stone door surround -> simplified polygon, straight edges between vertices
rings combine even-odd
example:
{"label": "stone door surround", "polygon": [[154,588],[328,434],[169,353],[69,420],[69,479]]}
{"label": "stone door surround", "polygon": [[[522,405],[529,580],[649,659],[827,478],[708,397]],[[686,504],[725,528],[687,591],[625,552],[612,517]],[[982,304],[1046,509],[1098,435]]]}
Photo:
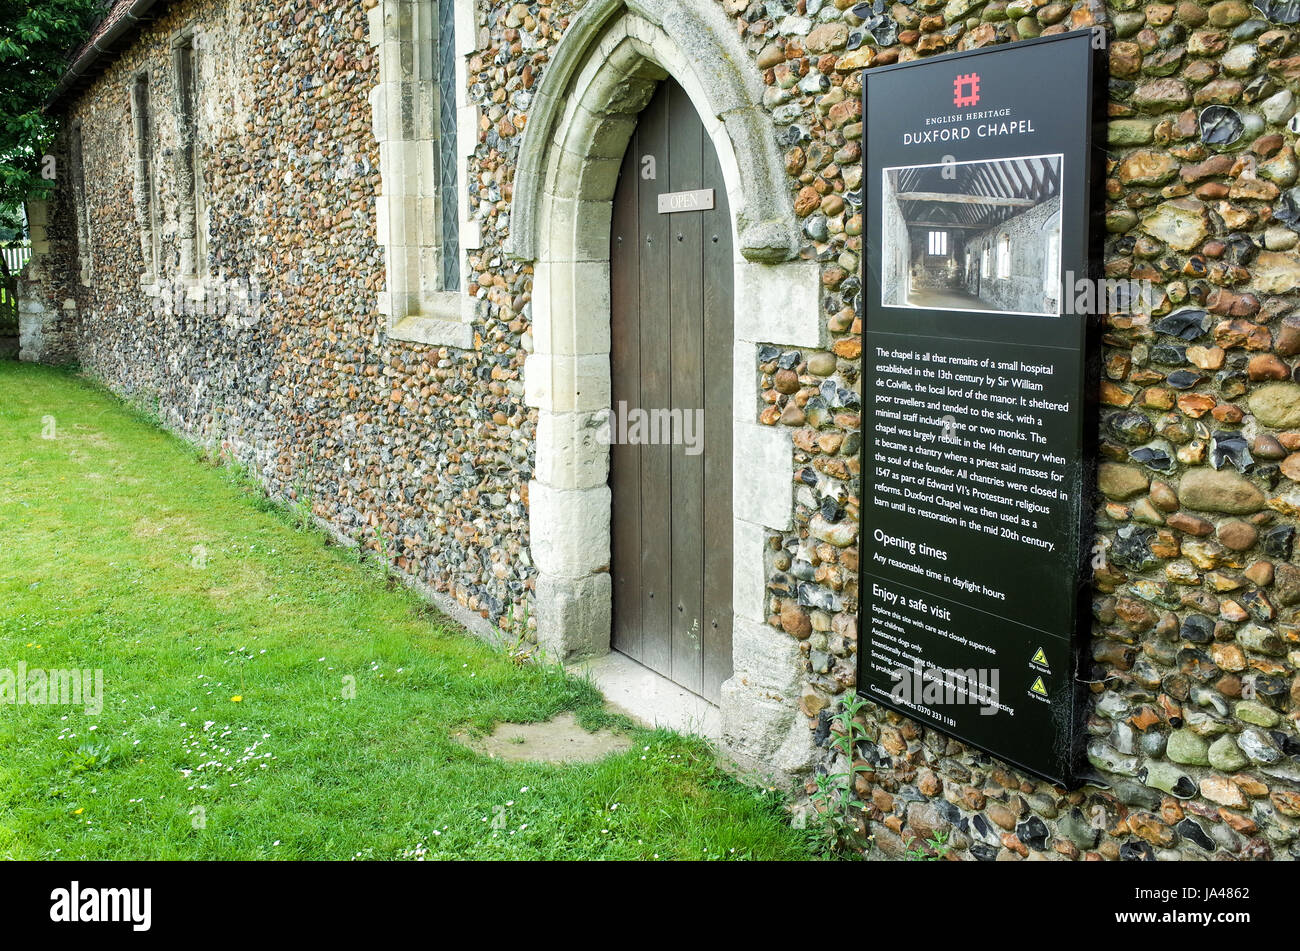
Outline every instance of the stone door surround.
{"label": "stone door surround", "polygon": [[790,530],[793,516],[793,447],[787,431],[758,424],[758,344],[824,348],[818,265],[795,259],[799,229],[791,207],[788,181],[762,101],[762,80],[722,9],[696,0],[591,0],[574,18],[546,68],[521,146],[515,184],[509,254],[534,264],[533,317],[535,349],[525,363],[526,401],[538,411],[535,478],[529,485],[531,553],[538,572],[535,597],[539,644],[550,658],[567,661],[609,652],[611,621],[609,450],[597,434],[610,403],[610,228],[612,201],[624,153],[639,115],[660,81],[670,75],[684,87],[716,149],[731,206],[735,257],[734,426],[734,674],[722,687],[720,740],[738,763],[791,773],[806,765],[812,748],[806,722],[796,705],[804,664],[795,640],[767,623],[765,552],[769,532]]}

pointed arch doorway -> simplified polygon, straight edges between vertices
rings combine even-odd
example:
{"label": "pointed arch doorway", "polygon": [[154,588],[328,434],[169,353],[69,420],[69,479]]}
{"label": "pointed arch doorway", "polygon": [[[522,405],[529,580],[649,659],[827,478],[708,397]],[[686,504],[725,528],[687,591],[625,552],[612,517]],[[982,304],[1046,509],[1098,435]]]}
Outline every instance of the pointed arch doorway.
{"label": "pointed arch doorway", "polygon": [[[790,531],[794,513],[793,447],[789,430],[759,423],[758,355],[762,346],[824,349],[828,346],[818,263],[802,260],[784,160],[763,104],[765,84],[721,5],[690,0],[586,0],[555,49],[536,92],[517,158],[506,254],[534,269],[531,349],[524,367],[525,400],[537,413],[534,475],[528,485],[529,553],[536,572],[533,601],[538,644],[548,657],[582,666],[612,702],[639,720],[716,737],[734,762],[791,774],[807,768],[811,735],[798,703],[804,661],[799,642],[771,624],[766,562],[772,531]],[[731,423],[731,625],[733,670],[716,705],[611,648],[613,603],[613,521],[609,441],[598,436],[612,406],[611,232],[613,200],[631,138],[648,104],[669,76],[686,91],[722,166],[732,245],[732,350],[718,359],[732,367]],[[709,539],[706,543],[725,550],[725,536]]]}
{"label": "pointed arch doorway", "polygon": [[663,81],[638,119],[621,168],[613,202],[611,230],[611,390],[615,436],[610,452],[612,615],[612,647],[695,694],[718,704],[722,685],[732,675],[732,462],[733,240],[726,186],[714,147],[686,91],[671,78]]}

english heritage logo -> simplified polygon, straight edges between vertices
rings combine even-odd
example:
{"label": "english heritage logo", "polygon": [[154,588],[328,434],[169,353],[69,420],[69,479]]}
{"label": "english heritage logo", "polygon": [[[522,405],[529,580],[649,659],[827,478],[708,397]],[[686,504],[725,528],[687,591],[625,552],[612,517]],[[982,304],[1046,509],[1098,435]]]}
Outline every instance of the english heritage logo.
{"label": "english heritage logo", "polygon": [[957,75],[953,84],[954,92],[953,105],[960,108],[970,108],[976,106],[980,101],[981,81],[978,73],[973,72]]}

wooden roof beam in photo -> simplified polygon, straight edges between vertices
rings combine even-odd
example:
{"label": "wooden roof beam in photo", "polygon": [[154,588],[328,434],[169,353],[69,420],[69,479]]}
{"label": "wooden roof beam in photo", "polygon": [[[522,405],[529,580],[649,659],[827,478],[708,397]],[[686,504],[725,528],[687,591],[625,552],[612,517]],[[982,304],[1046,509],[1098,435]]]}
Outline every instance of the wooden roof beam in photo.
{"label": "wooden roof beam in photo", "polygon": [[1035,192],[1032,180],[1021,163],[1011,161],[1007,166],[1008,173],[1013,180],[1015,187],[1014,191],[1036,201],[1040,198]]}
{"label": "wooden roof beam in photo", "polygon": [[1032,199],[995,196],[933,192],[906,192],[896,195],[898,201],[920,201],[969,205],[979,205],[1003,207],[1031,207],[1037,203]]}
{"label": "wooden roof beam in photo", "polygon": [[1048,198],[1055,196],[1059,189],[1059,183],[1057,163],[1053,158],[1038,157],[1033,160],[1037,170],[1041,171],[1041,186],[1043,197]]}
{"label": "wooden roof beam in photo", "polygon": [[999,185],[999,192],[1008,195],[1016,195],[1017,189],[1011,179],[1009,168],[1009,163],[997,163],[991,166],[993,174]]}
{"label": "wooden roof beam in photo", "polygon": [[962,223],[935,221],[907,221],[906,224],[910,227],[936,229],[941,230],[945,229],[950,230],[982,230],[986,225],[977,223]]}
{"label": "wooden roof beam in photo", "polygon": [[993,176],[990,165],[985,164],[978,167],[973,177],[976,187],[973,191],[980,194],[995,196],[999,194],[999,188]]}
{"label": "wooden roof beam in photo", "polygon": [[[979,194],[992,198],[1006,197],[994,172],[992,164],[983,164],[977,167],[974,180],[977,187],[972,190]],[[987,227],[998,221],[1000,209],[995,206],[980,208],[978,212],[978,220]]]}
{"label": "wooden roof beam in photo", "polygon": [[[984,212],[980,209],[970,206],[960,206],[957,210],[958,214],[967,222],[972,225],[977,225]],[[978,192],[978,180],[968,165],[963,171],[964,183],[969,190]]]}
{"label": "wooden roof beam in photo", "polygon": [[1051,167],[1044,159],[1034,158],[1029,161],[1028,165],[1033,176],[1038,193],[1042,199],[1050,198],[1055,192],[1055,184]]}
{"label": "wooden roof beam in photo", "polygon": [[1041,200],[1045,197],[1046,184],[1045,179],[1040,169],[1037,158],[1031,158],[1025,162],[1025,169],[1031,183],[1031,197]]}
{"label": "wooden roof beam in photo", "polygon": [[[972,193],[995,198],[1000,196],[1000,192],[992,175],[988,164],[973,165],[972,184]],[[972,221],[986,228],[997,222],[997,208],[986,207],[971,208]]]}

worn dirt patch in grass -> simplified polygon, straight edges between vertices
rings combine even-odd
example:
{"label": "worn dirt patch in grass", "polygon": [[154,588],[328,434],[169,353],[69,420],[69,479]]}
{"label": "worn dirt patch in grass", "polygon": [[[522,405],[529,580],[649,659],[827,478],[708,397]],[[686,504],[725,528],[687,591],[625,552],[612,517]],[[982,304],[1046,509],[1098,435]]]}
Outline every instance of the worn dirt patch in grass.
{"label": "worn dirt patch in grass", "polygon": [[88,446],[99,449],[116,449],[120,447],[120,443],[93,426],[85,424],[73,424],[56,433],[57,439],[71,438]]}
{"label": "worn dirt patch in grass", "polygon": [[596,762],[610,755],[628,750],[632,745],[629,738],[609,730],[603,730],[593,733],[584,729],[572,713],[563,713],[546,722],[525,724],[502,723],[488,736],[475,738],[459,733],[456,739],[482,755],[510,762],[524,761],[558,763]]}
{"label": "worn dirt patch in grass", "polygon": [[161,517],[142,516],[132,525],[132,535],[139,540],[154,540],[165,536],[180,539],[189,539],[202,534],[202,530],[190,519],[180,515],[168,514]]}

